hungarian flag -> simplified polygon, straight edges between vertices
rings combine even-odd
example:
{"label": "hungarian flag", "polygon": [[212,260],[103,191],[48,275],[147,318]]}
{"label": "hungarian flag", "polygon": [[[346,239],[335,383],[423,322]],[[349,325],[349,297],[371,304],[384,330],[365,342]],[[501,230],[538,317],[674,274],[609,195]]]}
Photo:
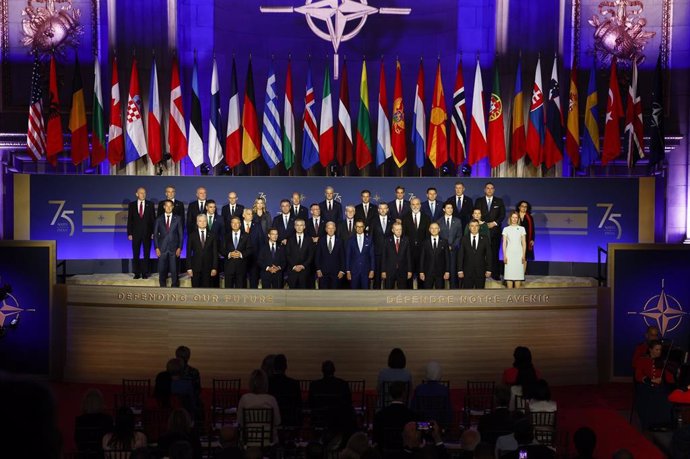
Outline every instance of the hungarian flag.
{"label": "hungarian flag", "polygon": [[333,120],[332,101],[330,79],[329,69],[327,63],[324,77],[324,81],[322,97],[320,121],[319,144],[318,150],[320,155],[320,160],[323,167],[327,167],[334,159],[334,143]]}
{"label": "hungarian flag", "polygon": [[228,110],[228,121],[226,135],[226,151],[225,156],[226,164],[230,167],[234,167],[240,164],[242,159],[241,154],[240,114],[240,109],[236,68],[235,59],[233,58],[232,66],[231,87]]}
{"label": "hungarian flag", "polygon": [[489,117],[487,140],[490,166],[493,168],[498,166],[506,160],[505,130],[504,126],[503,105],[500,96],[498,64],[496,60],[495,65],[494,80],[492,89],[488,119]]}
{"label": "hungarian flag", "polygon": [[46,156],[47,160],[53,167],[57,167],[57,157],[64,149],[62,127],[59,98],[58,93],[56,71],[56,64],[55,57],[51,56],[50,64],[49,83],[49,102],[47,132],[47,147]]}
{"label": "hungarian flag", "polygon": [[391,140],[392,151],[394,160],[399,169],[407,162],[406,141],[405,116],[404,108],[400,62],[396,60],[396,72],[394,90],[392,117]]}
{"label": "hungarian flag", "polygon": [[521,58],[518,62],[511,114],[511,129],[510,156],[511,162],[515,163],[526,155],[526,139],[524,119],[524,100],[522,87],[521,68]]}
{"label": "hungarian flag", "polygon": [[212,168],[220,163],[223,159],[222,143],[220,138],[222,127],[220,101],[220,93],[218,71],[215,57],[213,61],[211,84],[209,127],[208,154]]}
{"label": "hungarian flag", "polygon": [[526,144],[526,151],[532,163],[536,166],[540,166],[543,161],[544,127],[544,100],[540,61],[539,57],[537,63],[530,107]]}
{"label": "hungarian flag", "polygon": [[77,165],[89,157],[89,153],[88,136],[84,92],[78,58],[75,56],[75,63],[73,79],[72,102],[69,123],[69,128],[71,132],[71,155],[73,164]]}
{"label": "hungarian flag", "polygon": [[362,169],[372,162],[371,143],[371,133],[370,120],[369,101],[366,65],[366,61],[363,60],[360,87],[360,102],[358,114],[357,129],[356,154],[356,164],[358,169]]}
{"label": "hungarian flag", "polygon": [[663,161],[665,157],[665,137],[664,124],[663,89],[664,73],[661,60],[661,52],[659,52],[652,84],[652,110],[650,122],[650,132],[649,163],[650,167],[655,165]]}
{"label": "hungarian flag", "polygon": [[156,164],[162,160],[161,129],[161,121],[162,117],[160,104],[156,62],[154,57],[152,64],[149,97],[148,126],[147,124],[148,136],[148,151],[152,164]]}
{"label": "hungarian flag", "polygon": [[590,71],[584,117],[585,132],[583,136],[580,166],[584,168],[588,167],[592,164],[599,158],[600,146],[600,138],[598,122],[599,117],[598,112],[598,99],[596,81],[596,66],[594,63]]}
{"label": "hungarian flag", "polygon": [[202,121],[198,82],[198,67],[196,55],[194,59],[192,79],[191,115],[190,120],[188,143],[188,147],[189,157],[195,167],[199,167],[204,162]]}
{"label": "hungarian flag", "polygon": [[414,112],[413,112],[415,123],[414,130],[412,136],[412,142],[415,148],[415,161],[418,168],[424,167],[424,158],[426,151],[426,120],[424,104],[424,79],[423,62],[420,60],[420,64],[415,91]]}
{"label": "hungarian flag", "polygon": [[283,136],[282,140],[283,160],[286,170],[291,169],[294,164],[295,154],[295,132],[294,103],[292,89],[291,62],[288,61],[285,86],[283,121]]}
{"label": "hungarian flag", "polygon": [[94,57],[94,94],[92,108],[92,140],[91,165],[95,166],[104,161],[106,156],[105,144],[105,124],[103,100],[101,85],[101,79],[100,66],[98,56]]}
{"label": "hungarian flag", "polygon": [[348,82],[346,62],[344,60],[340,77],[339,101],[338,110],[338,125],[336,139],[336,157],[339,164],[344,166],[352,162],[353,156],[353,142],[351,117],[349,111],[349,97]]}
{"label": "hungarian flag", "polygon": [[544,161],[547,168],[553,167],[558,161],[562,160],[563,144],[563,121],[560,100],[560,88],[558,78],[558,74],[557,57],[554,58],[550,82],[549,97],[546,109],[547,115],[547,129],[545,134],[544,147]]}
{"label": "hungarian flag", "polygon": [[439,168],[448,161],[447,136],[447,112],[442,82],[440,60],[437,66],[437,70],[432,101],[432,106],[429,121],[427,155],[435,169]]}
{"label": "hungarian flag", "polygon": [[379,96],[378,101],[377,134],[376,163],[377,167],[382,165],[386,160],[392,156],[390,119],[387,107],[387,97],[384,65],[382,60],[380,68]]}
{"label": "hungarian flag", "polygon": [[184,110],[178,62],[174,56],[172,64],[169,123],[168,130],[168,140],[171,156],[174,162],[178,162],[188,155],[187,144],[186,123],[184,115]]}
{"label": "hungarian flag", "polygon": [[488,149],[485,119],[485,113],[483,95],[483,83],[479,59],[477,59],[473,91],[472,106],[472,113],[470,125],[469,149],[468,154],[468,161],[471,165],[475,164],[488,155]]}
{"label": "hungarian flag", "polygon": [[302,169],[307,170],[319,162],[319,136],[318,127],[314,111],[315,103],[315,97],[312,79],[311,66],[309,66],[306,79],[305,102],[305,109],[303,117],[303,131],[302,154]]}
{"label": "hungarian flag", "polygon": [[644,158],[643,141],[643,125],[641,101],[637,91],[638,71],[637,66],[637,62],[633,60],[632,73],[632,79],[629,87],[629,91],[627,103],[625,132],[627,160],[628,167],[633,167],[640,158]]}
{"label": "hungarian flag", "polygon": [[260,142],[260,136],[254,94],[254,88],[252,68],[252,63],[250,58],[248,68],[246,82],[244,101],[242,117],[243,132],[242,141],[242,160],[245,164],[249,164],[260,156],[259,148]]}
{"label": "hungarian flag", "polygon": [[577,68],[573,59],[570,81],[566,138],[566,150],[574,167],[578,168],[580,164],[579,141],[580,143],[579,128],[579,110],[577,80]]}
{"label": "hungarian flag", "polygon": [[120,96],[119,81],[117,63],[117,58],[114,57],[112,63],[111,97],[110,110],[110,120],[108,140],[108,160],[113,165],[117,164],[124,159],[124,143],[122,117],[122,110]]}
{"label": "hungarian flag", "polygon": [[602,152],[602,165],[606,165],[612,160],[616,159],[621,154],[620,118],[624,115],[622,105],[617,76],[617,61],[615,57],[612,61],[608,94],[604,133],[604,142]]}
{"label": "hungarian flag", "polygon": [[457,165],[462,164],[465,160],[467,148],[466,108],[466,103],[465,92],[462,68],[462,61],[460,60],[457,66],[455,86],[453,96],[453,110],[451,116],[452,129],[450,143],[450,159]]}

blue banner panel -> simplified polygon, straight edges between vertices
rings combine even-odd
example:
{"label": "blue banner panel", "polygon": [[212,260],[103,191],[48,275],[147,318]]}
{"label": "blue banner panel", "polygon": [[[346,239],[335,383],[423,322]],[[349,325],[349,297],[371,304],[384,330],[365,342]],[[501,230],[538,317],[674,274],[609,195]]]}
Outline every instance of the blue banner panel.
{"label": "blue banner panel", "polygon": [[[219,176],[195,177],[90,176],[31,175],[30,183],[30,239],[53,239],[57,241],[59,259],[121,259],[131,257],[131,246],[126,236],[126,209],[138,186],[145,186],[149,198],[156,202],[164,197],[165,185],[175,185],[178,198],[187,204],[194,199],[197,186],[207,187],[208,198],[216,200],[219,209],[227,203],[227,196],[230,191],[238,192],[240,204],[251,206],[256,197],[263,196],[272,215],[278,213],[279,201],[296,191],[302,193],[304,205],[322,201],[325,186],[333,186],[338,200],[344,204],[358,204],[361,189],[370,189],[374,203],[394,200],[394,188],[399,185],[405,187],[407,199],[417,196],[425,200],[427,187],[436,187],[441,200],[454,195],[455,177],[392,178],[366,177],[227,177]],[[514,208],[517,202],[524,199],[531,203],[536,227],[535,257],[540,261],[596,262],[598,248],[613,242],[639,243],[640,182],[637,178],[539,179],[493,179],[497,196],[504,200],[507,211]],[[474,199],[482,196],[486,179],[462,179],[466,187],[466,195]],[[15,234],[20,234],[16,226],[24,223],[15,221]],[[649,224],[653,225],[653,215],[649,215]]]}
{"label": "blue banner panel", "polygon": [[651,325],[657,326],[665,340],[673,341],[674,345],[687,349],[690,342],[690,281],[690,246],[685,246],[642,244],[635,246],[612,244],[609,248],[609,281],[612,288],[612,321],[613,377],[632,376],[632,358],[635,347],[643,341],[646,328]]}
{"label": "blue banner panel", "polygon": [[50,370],[50,315],[51,291],[54,280],[54,245],[51,241],[43,244],[19,241],[0,241],[0,287],[11,287],[11,292],[7,293],[0,306],[0,370],[24,374],[48,375]]}

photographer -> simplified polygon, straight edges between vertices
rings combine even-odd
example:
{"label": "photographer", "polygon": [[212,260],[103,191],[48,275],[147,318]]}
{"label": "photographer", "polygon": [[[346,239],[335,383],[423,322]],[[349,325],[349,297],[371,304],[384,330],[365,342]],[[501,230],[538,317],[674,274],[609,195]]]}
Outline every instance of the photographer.
{"label": "photographer", "polygon": [[403,449],[400,458],[424,458],[445,459],[449,457],[441,436],[441,429],[439,425],[435,420],[429,422],[408,422],[404,427],[402,435],[403,443]]}

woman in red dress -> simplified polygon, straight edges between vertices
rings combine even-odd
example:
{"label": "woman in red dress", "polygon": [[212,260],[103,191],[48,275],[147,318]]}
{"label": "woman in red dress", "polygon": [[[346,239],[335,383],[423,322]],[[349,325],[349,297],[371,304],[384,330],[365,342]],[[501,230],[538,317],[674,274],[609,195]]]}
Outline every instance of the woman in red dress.
{"label": "woman in red dress", "polygon": [[640,357],[635,366],[635,381],[637,385],[636,397],[637,411],[641,424],[642,430],[667,427],[672,423],[672,406],[668,399],[668,395],[674,382],[673,373],[666,368],[667,360],[662,357],[662,342],[657,340],[651,340],[649,344],[649,355]]}

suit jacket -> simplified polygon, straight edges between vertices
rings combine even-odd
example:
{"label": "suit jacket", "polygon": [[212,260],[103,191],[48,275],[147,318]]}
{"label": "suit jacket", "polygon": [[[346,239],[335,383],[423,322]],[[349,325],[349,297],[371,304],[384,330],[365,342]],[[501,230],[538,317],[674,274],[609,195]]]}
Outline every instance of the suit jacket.
{"label": "suit jacket", "polygon": [[166,221],[165,212],[156,219],[154,230],[154,245],[156,249],[160,249],[162,253],[174,252],[178,249],[182,248],[184,230],[182,217],[178,216],[173,213],[170,220],[170,229],[166,229]]}
{"label": "suit jacket", "polygon": [[375,266],[375,255],[373,242],[369,236],[365,235],[364,236],[362,251],[360,252],[357,239],[357,235],[355,235],[347,242],[346,255],[346,271],[350,272],[354,275],[364,272],[368,272],[374,270]]}
{"label": "suit jacket", "polygon": [[145,238],[149,238],[153,233],[155,221],[155,211],[153,202],[148,200],[144,200],[144,208],[143,217],[139,217],[138,199],[129,203],[128,208],[127,231],[128,236],[135,236]]}
{"label": "suit jacket", "polygon": [[420,260],[420,272],[430,275],[441,276],[447,272],[451,273],[450,260],[450,253],[448,244],[444,239],[439,236],[436,250],[433,249],[431,235],[423,241]]}
{"label": "suit jacket", "polygon": [[[260,223],[255,221],[252,221],[248,235],[251,243],[252,249],[252,256],[255,257],[258,255],[258,248],[261,247],[264,242],[266,242],[266,236],[263,231],[262,227]],[[244,219],[241,224],[241,232],[247,235]]]}
{"label": "suit jacket", "polygon": [[305,221],[308,220],[308,211],[307,207],[300,204],[299,206],[299,210],[296,214],[295,209],[293,204],[291,204],[291,208],[290,213],[293,218],[298,219],[296,218],[301,218],[305,220]]}
{"label": "suit jacket", "polygon": [[[221,254],[226,260],[226,262],[237,262],[247,264],[247,258],[251,256],[253,252],[253,248],[251,243],[250,236],[242,231],[240,231],[240,235],[237,246],[235,246],[233,232],[231,231],[225,236],[225,242],[222,249]],[[227,257],[229,253],[236,250],[242,254],[242,259],[235,259]]]}
{"label": "suit jacket", "polygon": [[480,209],[482,214],[482,219],[487,223],[494,222],[498,223],[496,227],[490,229],[490,233],[501,233],[501,227],[505,217],[505,206],[503,200],[495,196],[492,199],[492,204],[491,209],[487,208],[486,196],[478,198],[476,204],[475,202],[476,207]]}
{"label": "suit jacket", "polygon": [[294,222],[295,220],[291,215],[287,229],[284,224],[283,214],[279,213],[276,217],[274,217],[272,226],[278,230],[278,240],[281,241],[287,239],[294,234]]}
{"label": "suit jacket", "polygon": [[352,224],[352,230],[350,233],[348,226],[348,222],[347,218],[345,218],[337,224],[337,228],[336,235],[343,239],[346,243],[355,233],[354,225],[355,226],[354,218]]}
{"label": "suit jacket", "polygon": [[314,222],[313,217],[305,220],[305,233],[310,237],[321,237],[325,235],[325,230],[326,220],[319,216],[319,222],[318,231],[314,226]]}
{"label": "suit jacket", "polygon": [[318,204],[321,210],[321,215],[323,219],[327,222],[332,221],[336,224],[343,219],[343,212],[341,204],[337,201],[333,199],[333,204],[332,211],[328,212],[327,207],[326,200],[325,200]]}
{"label": "suit jacket", "polygon": [[235,212],[233,213],[230,212],[230,204],[228,203],[222,207],[221,212],[222,218],[226,228],[230,229],[230,224],[231,218],[236,216],[243,220],[243,212],[245,207],[237,202],[235,205]]}
{"label": "suit jacket", "polygon": [[382,272],[393,273],[398,270],[408,273],[412,271],[410,245],[408,238],[401,236],[399,250],[396,252],[394,235],[386,238],[383,247],[381,268]]}
{"label": "suit jacket", "polygon": [[[367,228],[369,228],[372,222],[378,215],[378,206],[370,202],[368,208],[368,212],[366,216],[365,216],[363,203],[361,203],[355,206],[355,219],[359,219],[364,220]],[[366,231],[371,232],[371,228]]]}
{"label": "suit jacket", "polygon": [[469,222],[471,218],[472,212],[474,208],[473,204],[473,200],[467,195],[463,195],[463,198],[461,207],[459,210],[457,203],[457,196],[453,195],[453,196],[447,199],[446,202],[452,204],[454,212],[454,216],[460,219],[464,228]]}
{"label": "suit jacket", "polygon": [[[185,212],[185,207],[183,202],[176,199],[173,202],[173,209],[172,213],[182,218],[183,223],[184,222]],[[164,214],[164,199],[158,202],[157,215],[161,215]]]}
{"label": "suit jacket", "polygon": [[269,243],[267,242],[260,246],[258,261],[260,271],[266,271],[266,268],[275,265],[280,266],[283,271],[285,271],[287,263],[286,252],[286,248],[278,241],[276,245],[275,257],[271,252]]}
{"label": "suit jacket", "polygon": [[218,269],[218,242],[213,233],[206,230],[206,241],[203,247],[202,247],[198,228],[195,227],[188,235],[187,250],[187,269],[191,269],[194,273],[209,272],[213,269]]}
{"label": "suit jacket", "polygon": [[345,247],[342,239],[336,236],[334,240],[333,251],[329,252],[327,243],[328,237],[324,236],[319,241],[316,246],[315,253],[315,269],[321,271],[325,274],[336,274],[339,272],[346,272],[345,265]]}
{"label": "suit jacket", "polygon": [[420,212],[418,215],[419,219],[419,223],[417,228],[415,228],[413,216],[411,212],[404,216],[402,222],[403,234],[408,237],[413,247],[418,247],[424,239],[429,236],[428,229],[431,222],[428,216]]}
{"label": "suit jacket", "polygon": [[388,203],[389,207],[389,216],[393,218],[394,220],[398,219],[402,219],[403,217],[411,212],[410,204],[408,200],[403,200],[402,212],[399,213],[397,208],[396,199]]}
{"label": "suit jacket", "polygon": [[287,247],[287,257],[288,269],[290,270],[297,265],[304,265],[308,272],[311,270],[313,264],[315,253],[315,246],[309,237],[305,234],[303,234],[302,247],[299,247],[297,241],[297,236],[294,232],[288,239]]}
{"label": "suit jacket", "polygon": [[196,198],[188,204],[187,211],[187,227],[188,233],[192,231],[197,228],[196,221],[196,217],[201,213],[206,213],[205,207],[205,203],[201,212],[199,209],[199,202]]}
{"label": "suit jacket", "polygon": [[451,225],[449,230],[446,224],[446,219],[445,215],[439,219],[435,222],[440,226],[440,236],[447,241],[451,250],[455,250],[458,246],[460,240],[463,234],[462,231],[462,223],[460,219],[455,217],[451,217]]}
{"label": "suit jacket", "polygon": [[430,218],[433,223],[443,216],[443,205],[444,205],[443,201],[437,199],[435,202],[434,213],[432,214],[430,205],[428,200],[421,203],[421,212],[425,214]]}
{"label": "suit jacket", "polygon": [[372,220],[369,232],[373,239],[375,253],[376,257],[381,256],[386,239],[392,235],[392,227],[394,220],[389,216],[386,217],[386,228],[382,228],[380,217],[378,215]]}
{"label": "suit jacket", "polygon": [[226,227],[225,226],[221,216],[216,213],[213,217],[213,225],[210,224],[210,220],[207,220],[208,226],[209,231],[213,233],[216,237],[220,248],[224,242],[224,239]]}
{"label": "suit jacket", "polygon": [[471,244],[471,235],[466,235],[461,240],[460,248],[457,259],[456,273],[462,271],[467,275],[470,274],[476,276],[484,276],[485,272],[491,270],[491,246],[489,238],[479,235],[476,251]]}

